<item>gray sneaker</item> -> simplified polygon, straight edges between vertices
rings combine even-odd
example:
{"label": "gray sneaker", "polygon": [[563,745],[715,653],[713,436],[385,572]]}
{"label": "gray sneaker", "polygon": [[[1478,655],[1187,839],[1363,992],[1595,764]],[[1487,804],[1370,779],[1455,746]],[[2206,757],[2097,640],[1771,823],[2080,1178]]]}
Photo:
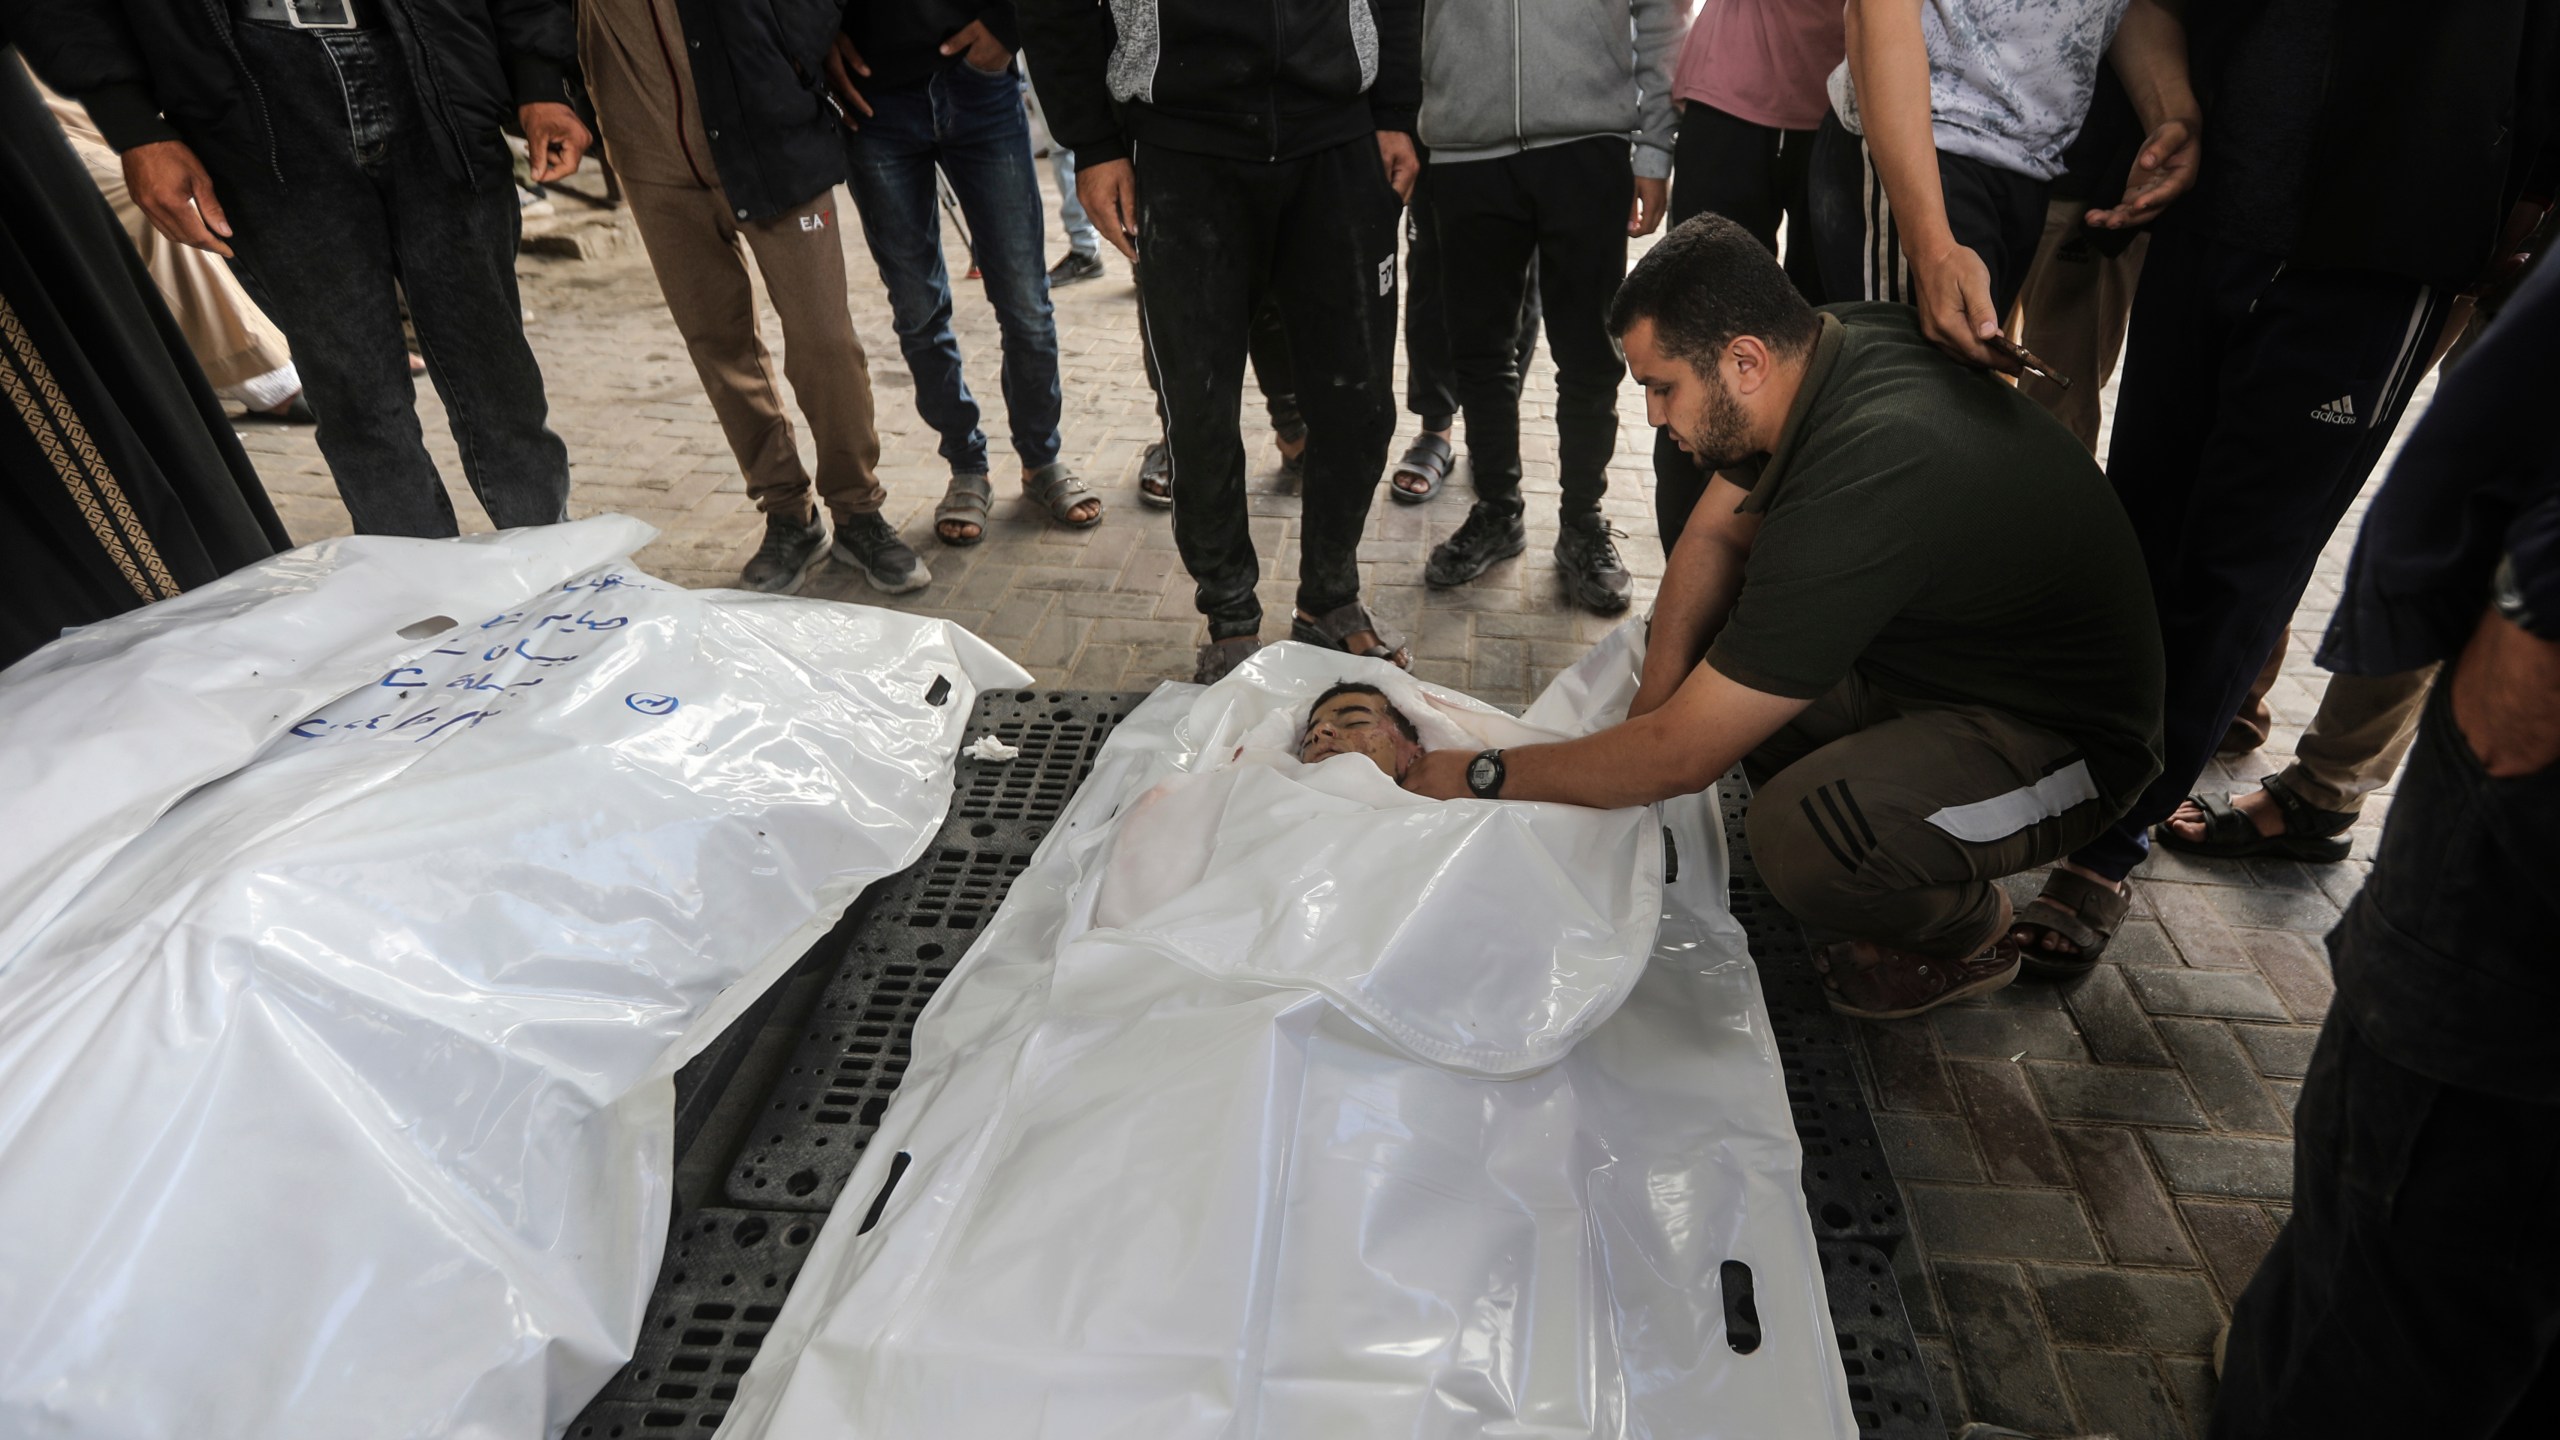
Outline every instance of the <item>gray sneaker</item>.
{"label": "gray sneaker", "polygon": [[806,519],[768,512],[765,538],[756,554],[741,571],[739,584],[746,589],[768,593],[794,594],[826,559],[829,535],[823,512],[813,507]]}
{"label": "gray sneaker", "polygon": [[930,569],[877,512],[841,520],[831,552],[836,560],[860,570],[871,587],[889,594],[907,593],[925,587],[932,579]]}

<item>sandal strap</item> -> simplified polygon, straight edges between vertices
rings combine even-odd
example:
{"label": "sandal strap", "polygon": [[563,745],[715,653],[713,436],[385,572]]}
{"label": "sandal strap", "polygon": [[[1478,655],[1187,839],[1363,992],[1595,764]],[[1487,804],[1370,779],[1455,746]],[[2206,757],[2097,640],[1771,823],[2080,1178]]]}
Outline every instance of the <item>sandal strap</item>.
{"label": "sandal strap", "polygon": [[2228,793],[2209,794],[2200,792],[2187,796],[2187,803],[2194,805],[2206,818],[2201,843],[2207,846],[2223,846],[2244,845],[2259,838],[2254,823],[2237,809]]}
{"label": "sandal strap", "polygon": [[2332,838],[2350,829],[2359,817],[2358,812],[2331,811],[2312,806],[2285,782],[2279,773],[2262,777],[2261,786],[2278,806],[2285,819],[2284,832],[2286,836],[2314,839]]}
{"label": "sandal strap", "polygon": [[1026,492],[1060,521],[1071,521],[1070,511],[1085,501],[1098,498],[1082,479],[1063,461],[1053,461],[1032,472],[1024,481]]}
{"label": "sandal strap", "polygon": [[942,500],[936,505],[935,521],[958,520],[974,523],[983,522],[991,512],[993,493],[990,477],[985,473],[953,474]]}
{"label": "sandal strap", "polygon": [[2131,902],[2129,889],[2114,889],[2058,867],[2048,874],[2044,890],[2018,917],[2018,922],[2047,928],[2067,939],[2085,955],[2094,956],[2106,944],[2125,917]]}
{"label": "sandal strap", "polygon": [[1399,471],[1410,471],[1436,481],[1444,477],[1454,462],[1454,449],[1449,440],[1424,431],[1406,450],[1395,468]]}
{"label": "sandal strap", "polygon": [[[1300,621],[1296,624],[1322,637],[1325,643],[1346,653],[1359,653],[1372,658],[1390,659],[1404,648],[1404,637],[1390,630],[1374,618],[1363,602],[1356,599],[1307,621]],[[1361,652],[1349,652],[1345,639],[1364,630],[1377,636],[1378,645]]]}

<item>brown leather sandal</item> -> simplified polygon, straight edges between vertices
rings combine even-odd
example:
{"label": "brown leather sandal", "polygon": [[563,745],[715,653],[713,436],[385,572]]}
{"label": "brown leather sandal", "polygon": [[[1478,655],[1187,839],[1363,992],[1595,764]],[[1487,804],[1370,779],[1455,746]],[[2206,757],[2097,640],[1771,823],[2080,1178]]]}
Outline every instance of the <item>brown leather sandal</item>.
{"label": "brown leather sandal", "polygon": [[[1294,641],[1386,660],[1402,669],[1411,669],[1410,650],[1403,637],[1380,624],[1360,601],[1355,600],[1312,619],[1293,617],[1291,637]],[[1367,631],[1376,637],[1376,643],[1363,650],[1352,651],[1346,642],[1347,637]]]}
{"label": "brown leather sandal", "polygon": [[[2049,873],[2042,893],[2019,913],[2011,931],[2027,977],[2069,983],[2086,977],[2095,966],[2130,907],[2130,886],[2116,890],[2059,867]],[[2060,937],[2075,947],[2076,953],[2059,955],[2046,949],[2038,936],[2024,932],[2043,932]]]}
{"label": "brown leather sandal", "polygon": [[1862,940],[1840,941],[1816,950],[1813,964],[1825,976],[1826,1001],[1835,1012],[1861,1019],[1888,1020],[1915,1016],[1948,1003],[1995,991],[2015,981],[2021,969],[2021,953],[2005,937],[1982,954],[1956,960],[1927,956]]}

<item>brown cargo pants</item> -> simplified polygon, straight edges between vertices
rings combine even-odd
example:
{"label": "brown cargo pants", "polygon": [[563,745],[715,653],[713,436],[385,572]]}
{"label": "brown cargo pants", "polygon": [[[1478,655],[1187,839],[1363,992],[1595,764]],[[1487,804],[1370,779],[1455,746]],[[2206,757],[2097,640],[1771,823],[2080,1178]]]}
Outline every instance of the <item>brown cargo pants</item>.
{"label": "brown cargo pants", "polygon": [[1818,944],[1854,938],[1950,960],[1981,952],[2000,917],[1997,878],[2055,861],[2096,835],[2119,811],[2100,796],[2080,748],[2058,735],[1988,708],[1903,708],[1854,673],[1745,759],[1755,791],[1745,830],[1763,880]]}

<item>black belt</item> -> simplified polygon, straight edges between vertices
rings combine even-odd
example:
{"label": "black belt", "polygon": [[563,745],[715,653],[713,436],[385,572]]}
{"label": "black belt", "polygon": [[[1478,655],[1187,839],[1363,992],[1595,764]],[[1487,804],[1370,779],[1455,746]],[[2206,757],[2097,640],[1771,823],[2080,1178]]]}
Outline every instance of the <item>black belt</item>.
{"label": "black belt", "polygon": [[377,28],[386,22],[381,0],[233,0],[234,12],[243,21],[323,32]]}

